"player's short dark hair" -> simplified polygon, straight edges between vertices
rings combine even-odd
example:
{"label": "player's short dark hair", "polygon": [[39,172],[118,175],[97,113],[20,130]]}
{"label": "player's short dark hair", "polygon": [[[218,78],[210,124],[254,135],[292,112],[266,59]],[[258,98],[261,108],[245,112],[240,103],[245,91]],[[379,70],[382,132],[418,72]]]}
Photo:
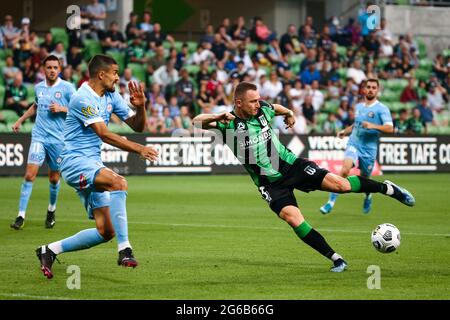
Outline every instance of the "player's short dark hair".
{"label": "player's short dark hair", "polygon": [[89,76],[92,78],[96,76],[100,71],[107,71],[111,65],[117,65],[117,62],[111,57],[107,55],[95,55],[90,61],[88,65]]}
{"label": "player's short dark hair", "polygon": [[45,65],[47,61],[57,61],[60,66],[61,66],[61,62],[60,62],[59,58],[54,55],[49,55],[43,60],[42,65],[46,66]]}
{"label": "player's short dark hair", "polygon": [[234,98],[237,99],[242,97],[247,91],[252,90],[257,90],[257,86],[255,84],[248,82],[242,81],[244,82],[240,82],[236,87],[234,93]]}
{"label": "player's short dark hair", "polygon": [[374,78],[370,78],[368,79],[367,79],[365,84],[367,85],[369,82],[374,82],[376,83],[378,88],[380,87],[379,80]]}

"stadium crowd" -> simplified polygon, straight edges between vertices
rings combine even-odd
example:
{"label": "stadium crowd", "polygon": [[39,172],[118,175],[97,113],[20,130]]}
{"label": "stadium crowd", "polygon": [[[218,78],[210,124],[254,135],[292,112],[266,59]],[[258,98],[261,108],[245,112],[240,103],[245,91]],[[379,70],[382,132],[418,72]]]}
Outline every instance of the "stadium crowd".
{"label": "stadium crowd", "polygon": [[[131,11],[125,30],[120,30],[116,21],[105,26],[106,12],[104,5],[95,0],[82,10],[82,28],[78,30],[52,29],[40,37],[32,28],[30,19],[22,17],[20,27],[15,27],[12,15],[6,15],[0,29],[0,131],[8,131],[12,121],[22,114],[34,100],[33,85],[44,79],[44,72],[40,62],[50,53],[60,58],[62,68],[61,77],[78,87],[88,79],[87,64],[92,56],[99,53],[109,54],[118,62],[121,74],[119,89],[122,96],[128,100],[127,83],[132,80],[140,80],[145,87],[148,118],[147,133],[169,133],[180,128],[191,131],[191,120],[197,113],[215,113],[232,110],[232,96],[234,87],[242,80],[253,82],[258,86],[262,99],[281,104],[293,110],[297,120],[294,128],[286,130],[281,118],[273,124],[283,133],[321,133],[332,134],[353,123],[355,117],[354,106],[361,98],[361,87],[368,78],[379,78],[382,89],[379,100],[387,105],[392,112],[398,134],[449,133],[450,55],[448,49],[432,59],[428,57],[423,42],[408,32],[395,39],[386,20],[381,19],[379,29],[369,30],[366,23],[368,15],[364,13],[343,23],[337,16],[330,17],[320,31],[310,16],[300,25],[290,24],[284,34],[278,35],[259,17],[254,17],[250,23],[241,16],[234,21],[227,17],[218,25],[209,24],[197,42],[181,42],[163,31],[159,23],[152,21],[152,13],[146,10],[141,19]],[[128,129],[115,118],[110,128],[118,133]]]}

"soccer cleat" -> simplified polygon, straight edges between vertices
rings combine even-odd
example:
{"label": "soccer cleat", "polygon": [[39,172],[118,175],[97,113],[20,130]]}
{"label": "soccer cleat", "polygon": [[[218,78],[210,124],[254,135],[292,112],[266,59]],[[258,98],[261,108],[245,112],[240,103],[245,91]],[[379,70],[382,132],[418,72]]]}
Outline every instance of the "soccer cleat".
{"label": "soccer cleat", "polygon": [[333,208],[333,205],[329,202],[328,202],[320,208],[320,211],[322,214],[326,214],[330,213]]}
{"label": "soccer cleat", "polygon": [[16,230],[19,230],[23,228],[24,226],[24,218],[20,216],[18,216],[13,223],[10,224],[10,227]]}
{"label": "soccer cleat", "polygon": [[372,204],[372,194],[366,195],[366,196],[363,203],[363,212],[364,214],[368,214],[370,212]]}
{"label": "soccer cleat", "polygon": [[329,270],[332,272],[343,272],[347,267],[347,263],[341,258],[340,258],[333,262],[334,263],[334,267],[333,267]]}
{"label": "soccer cleat", "polygon": [[404,204],[411,207],[415,205],[415,199],[413,195],[407,190],[403,188],[400,187],[392,182],[388,180],[385,180],[384,183],[389,185],[393,187],[394,189],[394,194],[391,196]]}
{"label": "soccer cleat", "polygon": [[130,267],[134,268],[139,265],[138,264],[137,260],[134,257],[132,253],[132,249],[130,248],[126,248],[120,251],[119,252],[118,264],[119,266]]}
{"label": "soccer cleat", "polygon": [[43,272],[44,276],[50,279],[54,276],[53,275],[51,268],[56,258],[56,254],[51,251],[48,247],[49,246],[42,246],[36,249],[36,254],[40,262],[41,266],[41,271]]}
{"label": "soccer cleat", "polygon": [[47,217],[45,223],[45,228],[51,229],[52,228],[53,228],[56,222],[55,219],[55,211],[47,211]]}

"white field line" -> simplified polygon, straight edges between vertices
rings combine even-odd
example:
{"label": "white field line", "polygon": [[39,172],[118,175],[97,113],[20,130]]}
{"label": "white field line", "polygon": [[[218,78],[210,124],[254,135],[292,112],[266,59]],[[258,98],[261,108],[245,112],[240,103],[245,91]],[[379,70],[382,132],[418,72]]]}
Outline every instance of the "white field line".
{"label": "white field line", "polygon": [[[286,227],[267,227],[245,226],[228,225],[212,224],[187,224],[167,223],[149,222],[137,221],[139,222],[128,221],[129,224],[154,225],[158,225],[172,227],[182,227],[205,228],[216,228],[235,229],[258,230],[286,230]],[[362,230],[342,229],[326,228],[317,228],[318,231],[344,233],[363,233],[365,234],[372,231]],[[446,236],[450,237],[450,233],[445,234],[443,233],[428,233],[406,232],[401,232],[402,235],[425,236],[445,237]],[[83,220],[61,219],[57,220],[64,222],[85,223],[93,223],[89,220]],[[40,221],[39,219],[27,219],[32,220]]]}
{"label": "white field line", "polygon": [[71,300],[71,299],[63,297],[53,296],[41,296],[33,295],[18,293],[0,293],[0,297],[20,298],[38,299],[43,300]]}

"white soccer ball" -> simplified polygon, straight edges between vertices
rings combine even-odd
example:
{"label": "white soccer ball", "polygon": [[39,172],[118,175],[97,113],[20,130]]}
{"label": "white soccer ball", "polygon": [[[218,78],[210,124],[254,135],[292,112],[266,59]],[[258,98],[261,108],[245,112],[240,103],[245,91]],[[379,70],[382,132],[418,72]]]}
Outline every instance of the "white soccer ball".
{"label": "white soccer ball", "polygon": [[399,229],[394,225],[389,223],[385,223],[377,226],[373,231],[371,236],[371,240],[374,247],[380,252],[385,253],[389,253],[394,251],[400,246],[400,242],[401,238]]}

